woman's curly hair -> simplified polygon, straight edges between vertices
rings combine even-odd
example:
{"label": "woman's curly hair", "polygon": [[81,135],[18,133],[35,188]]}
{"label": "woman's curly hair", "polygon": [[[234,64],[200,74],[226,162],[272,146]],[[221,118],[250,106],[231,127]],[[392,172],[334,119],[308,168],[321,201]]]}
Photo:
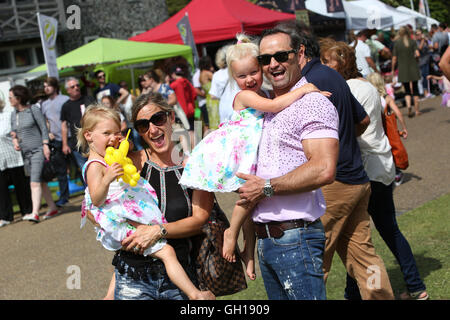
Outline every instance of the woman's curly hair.
{"label": "woman's curly hair", "polygon": [[337,62],[337,66],[336,70],[343,76],[345,80],[361,77],[361,74],[358,69],[356,62],[356,57],[354,48],[353,48],[344,42],[340,41],[336,41],[330,38],[326,38],[320,40],[320,56],[323,63],[325,64],[328,62],[327,59],[331,59]]}

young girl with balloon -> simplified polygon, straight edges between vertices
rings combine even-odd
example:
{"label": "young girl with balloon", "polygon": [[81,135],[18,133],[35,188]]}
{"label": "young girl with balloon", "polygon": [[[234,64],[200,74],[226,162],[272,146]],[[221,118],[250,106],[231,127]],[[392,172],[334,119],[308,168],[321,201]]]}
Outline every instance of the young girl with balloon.
{"label": "young girl with balloon", "polygon": [[[140,179],[135,167],[132,162],[127,156],[129,147],[128,139],[120,142],[120,146],[116,149],[122,136],[120,132],[120,115],[112,109],[99,105],[90,105],[81,119],[81,128],[78,133],[78,144],[81,149],[89,148],[88,160],[83,168],[83,177],[87,185],[84,202],[82,206],[82,217],[81,228],[85,223],[89,211],[98,226],[97,240],[107,249],[112,251],[121,250],[121,241],[134,232],[135,228],[128,223],[129,220],[148,225],[161,225],[167,222],[158,207],[158,201],[155,191],[145,179]],[[166,239],[161,239],[144,251],[140,248],[134,247],[135,253],[139,253],[145,256],[150,255],[161,260],[164,264],[170,279],[191,299],[215,299],[214,295],[209,291],[199,291],[190,280],[176,257],[174,249],[166,243]]]}

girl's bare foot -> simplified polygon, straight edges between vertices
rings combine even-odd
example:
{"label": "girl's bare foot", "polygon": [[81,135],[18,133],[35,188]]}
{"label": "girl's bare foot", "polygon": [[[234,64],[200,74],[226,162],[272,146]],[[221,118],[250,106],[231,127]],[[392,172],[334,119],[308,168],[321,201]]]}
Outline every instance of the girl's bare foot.
{"label": "girl's bare foot", "polygon": [[223,243],[222,254],[223,258],[230,262],[236,262],[235,252],[236,244],[236,240],[232,235],[230,230],[229,228],[225,230],[223,239]]}
{"label": "girl's bare foot", "polygon": [[246,273],[250,280],[254,280],[256,279],[255,268],[255,261],[253,256],[251,257],[249,256],[245,250],[241,252],[241,257],[243,262],[246,267]]}

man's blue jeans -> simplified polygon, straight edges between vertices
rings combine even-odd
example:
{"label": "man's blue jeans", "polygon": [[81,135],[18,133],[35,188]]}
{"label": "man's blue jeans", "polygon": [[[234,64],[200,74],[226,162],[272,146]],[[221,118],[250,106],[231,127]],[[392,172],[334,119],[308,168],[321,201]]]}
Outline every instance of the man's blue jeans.
{"label": "man's blue jeans", "polygon": [[284,235],[278,239],[272,238],[258,239],[257,245],[260,268],[269,300],[326,300],[326,291],[323,277],[322,262],[325,243],[325,233],[320,219],[303,228],[300,228],[284,231]]}

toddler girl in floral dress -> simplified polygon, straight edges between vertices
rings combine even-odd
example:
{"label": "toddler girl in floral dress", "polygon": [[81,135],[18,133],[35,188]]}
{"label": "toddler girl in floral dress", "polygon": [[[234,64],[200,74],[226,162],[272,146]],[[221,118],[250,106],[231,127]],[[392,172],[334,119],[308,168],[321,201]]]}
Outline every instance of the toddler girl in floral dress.
{"label": "toddler girl in floral dress", "polygon": [[[258,62],[259,48],[246,35],[240,34],[237,37],[237,44],[231,46],[227,51],[226,57],[229,73],[235,80],[241,90],[235,97],[233,104],[234,111],[230,120],[222,123],[217,130],[209,134],[195,147],[186,163],[182,176],[179,183],[189,188],[205,190],[211,192],[228,192],[235,191],[242,186],[245,181],[236,176],[237,172],[251,174],[256,173],[257,153],[262,131],[264,112],[279,112],[307,93],[320,91],[313,85],[309,84],[273,99],[269,99],[267,94],[261,88],[263,81],[262,71]],[[235,261],[235,248],[240,228],[249,215],[252,209],[246,209],[240,206],[236,205],[233,211],[229,229],[224,233],[223,257],[231,262]],[[252,243],[243,250],[242,257],[247,267],[247,273],[251,279],[254,279],[254,244]]]}
{"label": "toddler girl in floral dress", "polygon": [[[132,187],[119,178],[124,173],[121,165],[115,162],[109,167],[104,160],[107,147],[117,147],[120,137],[120,118],[118,113],[112,109],[99,105],[91,105],[82,116],[81,125],[78,135],[78,145],[84,149],[89,146],[89,158],[83,168],[83,177],[87,184],[82,212],[81,228],[85,224],[88,210],[99,225],[97,239],[106,249],[114,251],[122,248],[121,241],[135,231],[135,227],[131,226],[127,220],[134,221],[143,224],[160,225],[167,222],[158,207],[158,201],[155,191],[145,179],[139,179],[137,186]],[[214,295],[209,291],[200,291],[194,286],[177,259],[174,249],[163,239],[161,239],[142,253],[146,255],[150,255],[161,260],[164,264],[170,279],[191,299],[215,299]],[[135,248],[135,253],[142,252],[142,248]]]}

